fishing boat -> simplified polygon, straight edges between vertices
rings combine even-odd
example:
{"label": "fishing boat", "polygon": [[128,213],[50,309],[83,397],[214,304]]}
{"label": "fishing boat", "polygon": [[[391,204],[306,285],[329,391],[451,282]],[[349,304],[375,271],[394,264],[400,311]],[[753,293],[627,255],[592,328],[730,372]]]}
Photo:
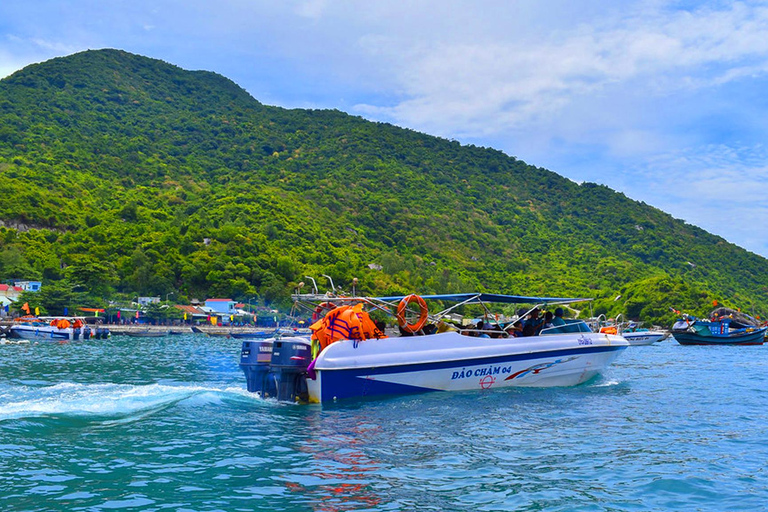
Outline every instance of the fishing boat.
{"label": "fishing boat", "polygon": [[733,309],[720,307],[714,310],[708,319],[699,319],[693,316],[685,314],[673,325],[672,336],[682,345],[760,345],[764,343],[767,327],[761,326],[758,320],[748,315]]}
{"label": "fishing boat", "polygon": [[42,341],[63,341],[84,339],[84,330],[90,337],[90,330],[85,324],[82,318],[76,317],[38,317],[29,315],[20,317],[14,320],[7,332],[7,337],[22,339]]}
{"label": "fishing boat", "polygon": [[[531,313],[548,305],[573,303],[590,299],[537,297],[480,293],[442,295],[382,297],[378,298],[294,295],[294,299],[311,311],[326,314],[311,326],[312,336],[293,336],[243,341],[239,365],[245,374],[248,391],[283,400],[319,403],[354,398],[442,391],[487,390],[516,386],[523,387],[574,386],[590,380],[611,364],[629,344],[622,336],[593,332],[584,321],[568,320],[566,326],[542,328],[535,336],[519,337],[519,327]],[[485,323],[473,325],[459,325],[448,323],[454,311],[463,306],[482,310]],[[490,304],[512,305],[529,304],[529,310],[505,323],[490,313]],[[400,336],[387,336],[383,324],[372,321],[369,311],[396,317]],[[427,301],[438,306],[448,303],[448,307],[430,314]]]}

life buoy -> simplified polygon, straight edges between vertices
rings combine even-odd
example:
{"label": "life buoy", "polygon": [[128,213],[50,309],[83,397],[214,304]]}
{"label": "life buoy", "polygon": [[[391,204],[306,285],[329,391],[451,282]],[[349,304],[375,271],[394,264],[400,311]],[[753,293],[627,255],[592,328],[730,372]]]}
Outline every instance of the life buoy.
{"label": "life buoy", "polygon": [[312,320],[315,321],[321,318],[323,315],[325,313],[336,308],[338,306],[334,303],[330,302],[323,302],[316,307],[312,316]]}
{"label": "life buoy", "polygon": [[[423,298],[414,294],[404,297],[399,303],[396,316],[399,326],[404,330],[411,333],[415,333],[420,330],[426,325],[428,318],[428,309],[426,303]],[[418,303],[419,309],[419,318],[415,323],[409,324],[405,316],[409,304],[414,302]]]}

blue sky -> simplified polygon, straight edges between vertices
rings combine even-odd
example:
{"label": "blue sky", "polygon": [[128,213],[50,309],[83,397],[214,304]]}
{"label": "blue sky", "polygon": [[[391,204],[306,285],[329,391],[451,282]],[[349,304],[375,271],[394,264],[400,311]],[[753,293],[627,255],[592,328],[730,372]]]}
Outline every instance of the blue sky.
{"label": "blue sky", "polygon": [[251,0],[3,0],[0,4],[0,78],[36,62],[88,49],[117,48],[169,62],[186,69],[215,71],[235,81],[262,103],[290,108],[331,108],[474,145],[493,147],[533,165],[549,169],[573,180],[599,182],[766,257],[768,252],[768,1],[695,1],[449,0],[337,0],[273,1]]}

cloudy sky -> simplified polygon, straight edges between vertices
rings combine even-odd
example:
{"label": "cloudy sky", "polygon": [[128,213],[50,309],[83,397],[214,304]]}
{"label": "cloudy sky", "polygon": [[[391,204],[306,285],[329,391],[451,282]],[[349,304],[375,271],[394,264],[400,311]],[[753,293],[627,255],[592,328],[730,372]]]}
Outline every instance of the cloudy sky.
{"label": "cloudy sky", "polygon": [[1,0],[0,5],[0,78],[33,63],[89,49],[116,48],[166,61],[186,69],[215,71],[235,81],[262,103],[291,108],[331,108],[466,143],[496,148],[533,165],[547,168],[573,180],[602,183],[759,254],[768,257],[768,0],[756,1],[474,0],[280,0]]}

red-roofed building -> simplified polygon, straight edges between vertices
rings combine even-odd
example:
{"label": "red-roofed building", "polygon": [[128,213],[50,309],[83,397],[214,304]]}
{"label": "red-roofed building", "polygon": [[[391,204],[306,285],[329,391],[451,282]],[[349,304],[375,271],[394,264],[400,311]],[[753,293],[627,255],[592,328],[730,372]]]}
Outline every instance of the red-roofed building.
{"label": "red-roofed building", "polygon": [[17,300],[19,296],[24,290],[22,287],[4,284],[0,284],[0,296],[5,297],[13,301]]}

